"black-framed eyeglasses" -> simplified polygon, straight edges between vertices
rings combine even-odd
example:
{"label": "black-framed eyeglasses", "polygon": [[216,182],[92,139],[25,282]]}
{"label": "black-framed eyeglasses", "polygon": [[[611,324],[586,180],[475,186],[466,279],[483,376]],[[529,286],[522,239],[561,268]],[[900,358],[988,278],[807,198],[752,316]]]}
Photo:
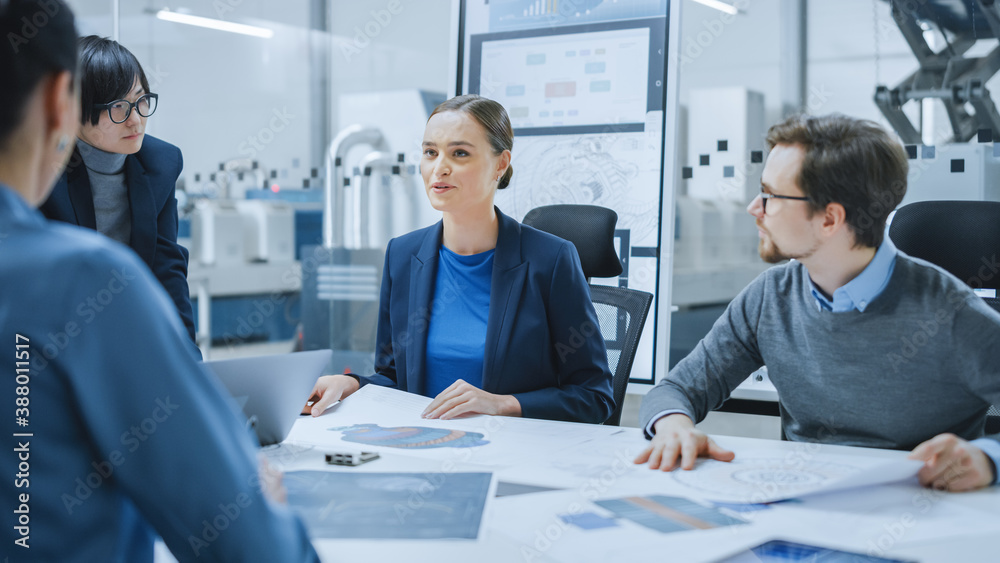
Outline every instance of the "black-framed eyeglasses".
{"label": "black-framed eyeglasses", "polygon": [[794,196],[790,196],[767,193],[762,188],[760,194],[762,201],[762,212],[766,214],[766,207],[768,200],[773,198],[778,199],[796,200],[803,201],[810,201],[810,198],[806,197]]}
{"label": "black-framed eyeglasses", "polygon": [[140,97],[133,103],[123,99],[114,101],[104,104],[94,104],[94,108],[98,110],[106,110],[112,122],[119,124],[127,121],[131,114],[133,107],[141,117],[149,117],[155,112],[158,100],[158,94],[152,93],[147,93]]}

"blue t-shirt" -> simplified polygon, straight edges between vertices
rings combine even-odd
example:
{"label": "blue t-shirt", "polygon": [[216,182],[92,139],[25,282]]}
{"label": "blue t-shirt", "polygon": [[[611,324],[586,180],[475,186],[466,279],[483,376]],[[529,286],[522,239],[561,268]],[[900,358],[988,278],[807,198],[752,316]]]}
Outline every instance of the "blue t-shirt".
{"label": "blue t-shirt", "polygon": [[489,310],[491,280],[494,258],[494,250],[467,256],[459,255],[442,246],[439,251],[439,260],[426,351],[426,386],[424,392],[425,396],[434,397],[459,379],[481,388],[483,371],[487,322]]}

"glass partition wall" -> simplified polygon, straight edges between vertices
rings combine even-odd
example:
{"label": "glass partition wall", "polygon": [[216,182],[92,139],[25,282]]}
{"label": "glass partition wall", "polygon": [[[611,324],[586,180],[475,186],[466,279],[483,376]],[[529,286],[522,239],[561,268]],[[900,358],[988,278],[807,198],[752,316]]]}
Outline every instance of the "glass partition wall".
{"label": "glass partition wall", "polygon": [[157,113],[148,123],[148,133],[181,147],[186,162],[182,178],[188,190],[196,192],[223,163],[237,159],[253,161],[270,176],[273,171],[280,187],[320,187],[325,148],[344,124],[337,110],[339,98],[346,94],[412,89],[446,92],[450,0],[365,2],[305,0],[270,2],[265,0],[177,1],[151,0],[116,2],[105,0],[71,0],[67,3],[78,14],[80,33],[111,37],[116,7],[119,25],[118,41],[132,51],[144,66],[152,89],[160,95]]}
{"label": "glass partition wall", "polygon": [[[112,36],[117,22],[118,40],[138,56],[161,103],[148,123],[148,133],[181,147],[186,164],[179,183],[182,215],[192,212],[192,200],[205,196],[239,198],[253,190],[293,191],[312,206],[321,205],[326,151],[339,132],[353,123],[381,121],[406,138],[391,150],[404,156],[399,175],[406,176],[419,157],[419,137],[426,109],[444,96],[454,78],[449,75],[453,0],[303,0],[137,1],[70,0],[82,33]],[[872,99],[877,84],[896,84],[916,68],[916,62],[890,14],[890,3],[882,0],[726,0],[734,10],[723,11],[693,0],[670,0],[680,13],[678,176],[668,188],[675,192],[674,253],[666,259],[674,309],[670,329],[669,366],[683,358],[707,332],[731,299],[765,267],[757,255],[757,233],[746,206],[757,192],[766,152],[763,136],[769,126],[791,112],[826,113],[837,111],[886,123]],[[936,123],[945,124],[944,113],[929,106],[906,109],[910,118],[932,130]],[[348,221],[346,239],[358,243],[361,229]],[[215,324],[246,322],[251,312],[243,312]],[[348,167],[343,176],[358,183],[365,172]],[[404,204],[423,205],[422,192]],[[385,237],[373,236],[369,246],[376,247]],[[213,329],[210,341],[227,340]],[[225,279],[212,279],[215,288],[225,286]],[[941,33],[928,23],[927,34]],[[361,200],[344,202],[357,209]],[[632,374],[645,381],[652,374]],[[199,267],[194,251],[192,270]]]}
{"label": "glass partition wall", "polygon": [[[302,343],[302,334],[317,335],[326,342],[311,347],[336,347],[332,337],[362,332],[357,316],[370,316],[372,290],[367,286],[345,316],[335,311],[315,321],[327,329],[303,330],[318,298],[325,304],[334,302],[317,294],[316,279],[324,269],[350,265],[359,255],[349,255],[343,264],[317,264],[303,259],[302,249],[322,243],[328,148],[344,128],[358,124],[384,131],[384,143],[361,147],[343,159],[351,164],[337,171],[338,193],[348,194],[332,223],[351,247],[382,251],[387,239],[427,223],[425,197],[414,170],[428,108],[443,100],[448,87],[450,0],[381,0],[370,2],[315,0],[170,0],[68,0],[82,33],[114,38],[137,56],[160,103],[147,123],[146,134],[180,147],[185,164],[177,185],[180,242],[191,251],[188,278],[197,318],[198,343],[207,358],[241,354],[246,345],[271,346],[255,353],[281,352]],[[397,170],[384,166],[368,177],[361,161],[376,148],[385,152],[380,165],[391,159]],[[373,350],[370,340],[359,339],[347,348]],[[365,273],[365,284],[377,286],[379,277]],[[381,259],[371,253],[365,259],[381,267]],[[313,303],[303,305],[306,285]],[[371,179],[371,187],[364,193],[358,187]]]}

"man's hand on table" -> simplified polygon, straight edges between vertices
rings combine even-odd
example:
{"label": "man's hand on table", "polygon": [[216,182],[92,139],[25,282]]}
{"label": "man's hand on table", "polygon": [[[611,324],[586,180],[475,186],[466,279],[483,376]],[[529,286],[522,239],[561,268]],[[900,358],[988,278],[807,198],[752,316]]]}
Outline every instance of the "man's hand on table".
{"label": "man's hand on table", "polygon": [[[987,455],[973,444],[952,434],[941,434],[917,446],[908,457],[925,462],[924,466],[917,475],[922,485],[955,492],[975,490],[989,486],[994,482],[996,469]],[[679,464],[682,469],[693,469],[697,457],[705,457],[722,461],[730,461],[736,457],[734,453],[718,446],[711,438],[696,428],[690,418],[683,414],[675,413],[657,420],[653,427],[654,435],[649,445],[633,462],[637,464],[648,463],[650,468],[671,471]]]}
{"label": "man's hand on table", "polygon": [[634,460],[634,464],[643,464],[648,462],[649,468],[672,471],[679,461],[681,468],[687,470],[693,469],[697,457],[706,457],[722,461],[730,461],[735,457],[734,453],[719,446],[704,433],[695,428],[693,421],[685,415],[677,413],[664,416],[654,423],[654,434],[649,446]]}
{"label": "man's hand on table", "polygon": [[946,490],[954,492],[975,490],[991,485],[995,477],[993,463],[982,450],[967,441],[949,433],[944,433],[937,436],[919,445],[910,453],[909,458],[923,461],[926,465],[918,472],[918,478],[921,484],[939,490]]}

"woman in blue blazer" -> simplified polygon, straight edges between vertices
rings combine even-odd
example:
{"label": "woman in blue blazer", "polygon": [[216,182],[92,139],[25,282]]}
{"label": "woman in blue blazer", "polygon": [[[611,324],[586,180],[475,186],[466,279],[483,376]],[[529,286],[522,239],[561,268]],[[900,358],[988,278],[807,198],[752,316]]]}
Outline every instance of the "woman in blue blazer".
{"label": "woman in blue blazer", "polygon": [[508,117],[500,103],[473,95],[455,97],[438,106],[426,123],[421,172],[431,205],[443,213],[442,222],[389,241],[381,288],[375,371],[373,376],[339,375],[321,377],[314,390],[311,413],[317,417],[326,407],[371,382],[434,397],[423,416],[444,419],[477,413],[596,423],[602,423],[613,412],[612,379],[598,322],[575,247],[569,242],[518,223],[493,207],[495,191],[506,187],[511,179],[510,152],[514,138]]}
{"label": "woman in blue blazer", "polygon": [[152,271],[171,297],[192,341],[196,338],[187,277],[188,251],[177,243],[178,219],[175,185],[182,168],[182,155],[177,147],[145,134],[146,119],[156,110],[157,94],[151,93],[143,69],[132,53],[113,40],[90,36],[79,41],[79,70],[81,81],[81,126],[76,147],[65,171],[40,209],[46,217],[96,230],[132,248]]}

